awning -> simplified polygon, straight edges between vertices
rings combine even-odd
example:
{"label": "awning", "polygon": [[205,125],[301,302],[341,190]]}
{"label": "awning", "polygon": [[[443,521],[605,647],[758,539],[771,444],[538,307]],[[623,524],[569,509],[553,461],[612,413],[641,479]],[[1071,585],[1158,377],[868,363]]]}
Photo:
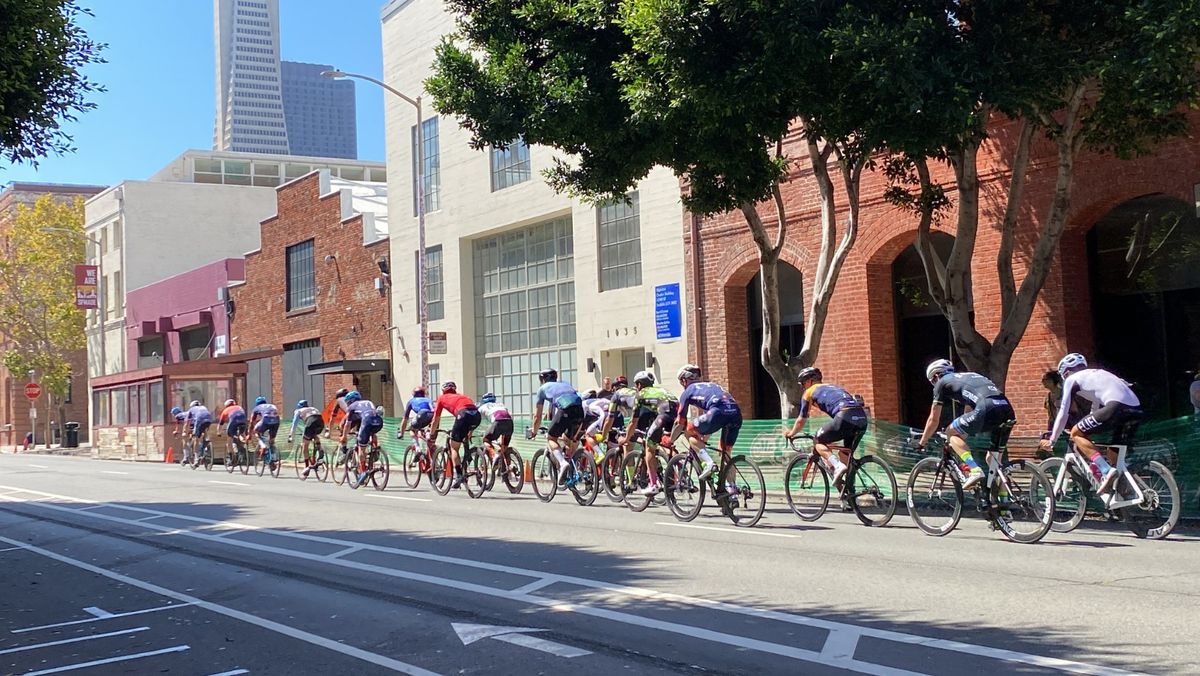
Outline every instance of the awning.
{"label": "awning", "polygon": [[390,361],[386,359],[348,359],[342,360],[310,364],[307,369],[309,375],[318,375],[379,372],[386,373],[390,372]]}

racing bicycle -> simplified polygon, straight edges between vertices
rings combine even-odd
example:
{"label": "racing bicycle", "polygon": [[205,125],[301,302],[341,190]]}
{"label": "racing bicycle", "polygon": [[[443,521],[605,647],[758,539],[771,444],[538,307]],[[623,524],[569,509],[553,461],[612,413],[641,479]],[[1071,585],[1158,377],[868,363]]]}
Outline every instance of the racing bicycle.
{"label": "racing bicycle", "polygon": [[[698,516],[703,506],[706,491],[710,492],[723,514],[739,527],[752,527],[758,523],[765,511],[766,497],[765,483],[761,470],[754,461],[741,454],[727,458],[717,449],[708,446],[709,455],[716,454],[722,457],[717,469],[701,481],[702,464],[699,454],[689,444],[686,451],[675,453],[669,460],[661,478],[668,507],[677,519],[684,522],[692,521]],[[672,444],[662,446],[666,451],[676,451]]]}
{"label": "racing bicycle", "polygon": [[[574,451],[566,461],[570,464],[562,486],[570,491],[580,506],[591,506],[595,501],[599,491],[599,477],[595,460],[591,452],[581,447]],[[543,502],[551,502],[559,490],[559,462],[550,448],[547,439],[547,444],[535,452],[531,460],[531,482],[534,493]],[[546,436],[548,429],[543,427],[538,430],[539,435]]]}
{"label": "racing bicycle", "polygon": [[[831,450],[840,454],[845,460],[847,469],[840,479],[834,483],[843,505],[851,509],[864,525],[875,527],[885,527],[895,514],[898,492],[897,482],[893,471],[884,458],[868,454],[858,458],[854,454],[863,435],[862,431],[845,447],[830,445]],[[815,437],[805,434],[789,439],[792,449],[798,453],[784,469],[785,492],[789,506],[804,521],[817,521],[826,511],[830,501],[830,474],[814,447]],[[807,448],[797,448],[797,440],[809,441]]]}

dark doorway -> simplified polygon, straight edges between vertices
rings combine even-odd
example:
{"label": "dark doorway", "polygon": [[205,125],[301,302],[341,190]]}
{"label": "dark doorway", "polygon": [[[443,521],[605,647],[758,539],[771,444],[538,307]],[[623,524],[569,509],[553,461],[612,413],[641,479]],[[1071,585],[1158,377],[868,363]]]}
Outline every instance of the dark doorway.
{"label": "dark doorway", "polygon": [[1200,226],[1193,207],[1177,199],[1159,195],[1133,199],[1113,209],[1092,228],[1087,237],[1093,325],[1096,351],[1091,360],[1133,383],[1145,409],[1154,417],[1174,417],[1192,413],[1187,390],[1200,358],[1200,298]]}
{"label": "dark doorway", "polygon": [[[761,289],[761,275],[757,273],[747,286],[747,300],[750,355],[749,362],[753,400],[752,405],[753,417],[757,419],[780,419],[781,413],[778,388],[761,363],[761,347],[763,339]],[[803,346],[805,336],[804,317],[804,290],[802,273],[791,265],[780,261],[778,266],[781,324],[780,348],[786,358],[799,353]]]}

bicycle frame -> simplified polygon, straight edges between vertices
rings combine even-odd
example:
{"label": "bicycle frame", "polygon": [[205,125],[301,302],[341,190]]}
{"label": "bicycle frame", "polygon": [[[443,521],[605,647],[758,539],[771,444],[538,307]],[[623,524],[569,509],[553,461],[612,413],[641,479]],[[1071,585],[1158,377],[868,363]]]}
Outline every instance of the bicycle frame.
{"label": "bicycle frame", "polygon": [[[1099,496],[1099,482],[1091,471],[1090,466],[1073,442],[1068,442],[1068,451],[1064,458],[1064,468],[1055,479],[1054,489],[1056,498],[1064,495],[1069,469],[1073,467],[1079,474],[1087,478],[1091,492]],[[1141,481],[1129,470],[1126,461],[1128,445],[1110,445],[1106,447],[1117,449],[1118,459],[1115,467],[1118,471],[1120,477],[1124,477],[1134,492],[1136,497],[1128,499],[1105,500],[1106,508],[1111,511],[1122,508],[1141,505],[1146,500]],[[1110,489],[1109,496],[1118,497],[1114,489]]]}
{"label": "bicycle frame", "polygon": [[[986,478],[982,485],[977,484],[972,488],[979,501],[976,507],[978,511],[986,513],[989,519],[994,519],[992,497],[993,489],[1001,488],[1010,495],[1017,494],[1000,470],[1001,458],[1007,450],[1006,444],[1000,443],[995,445],[986,451]],[[953,452],[946,434],[938,432],[938,437],[943,443],[941,463],[939,467],[939,479],[941,471],[948,468],[962,485],[968,477],[963,473],[959,464],[960,460]],[[995,485],[998,479],[1001,485]]]}

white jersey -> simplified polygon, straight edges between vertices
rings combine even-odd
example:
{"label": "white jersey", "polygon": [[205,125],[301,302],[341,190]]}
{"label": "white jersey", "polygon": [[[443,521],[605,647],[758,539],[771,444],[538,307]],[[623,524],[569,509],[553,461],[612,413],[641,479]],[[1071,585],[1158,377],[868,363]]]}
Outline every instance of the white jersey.
{"label": "white jersey", "polygon": [[1125,381],[1111,373],[1102,369],[1083,369],[1072,374],[1064,381],[1062,402],[1050,436],[1051,444],[1055,441],[1064,429],[1073,397],[1079,395],[1091,402],[1093,411],[1115,401],[1133,407],[1140,407],[1140,400]]}
{"label": "white jersey", "polygon": [[505,406],[498,402],[479,404],[477,408],[491,423],[501,419],[510,419],[511,415]]}
{"label": "white jersey", "polygon": [[583,402],[585,414],[589,414],[599,416],[602,420],[607,417],[611,403],[608,399],[598,398],[590,399]]}

